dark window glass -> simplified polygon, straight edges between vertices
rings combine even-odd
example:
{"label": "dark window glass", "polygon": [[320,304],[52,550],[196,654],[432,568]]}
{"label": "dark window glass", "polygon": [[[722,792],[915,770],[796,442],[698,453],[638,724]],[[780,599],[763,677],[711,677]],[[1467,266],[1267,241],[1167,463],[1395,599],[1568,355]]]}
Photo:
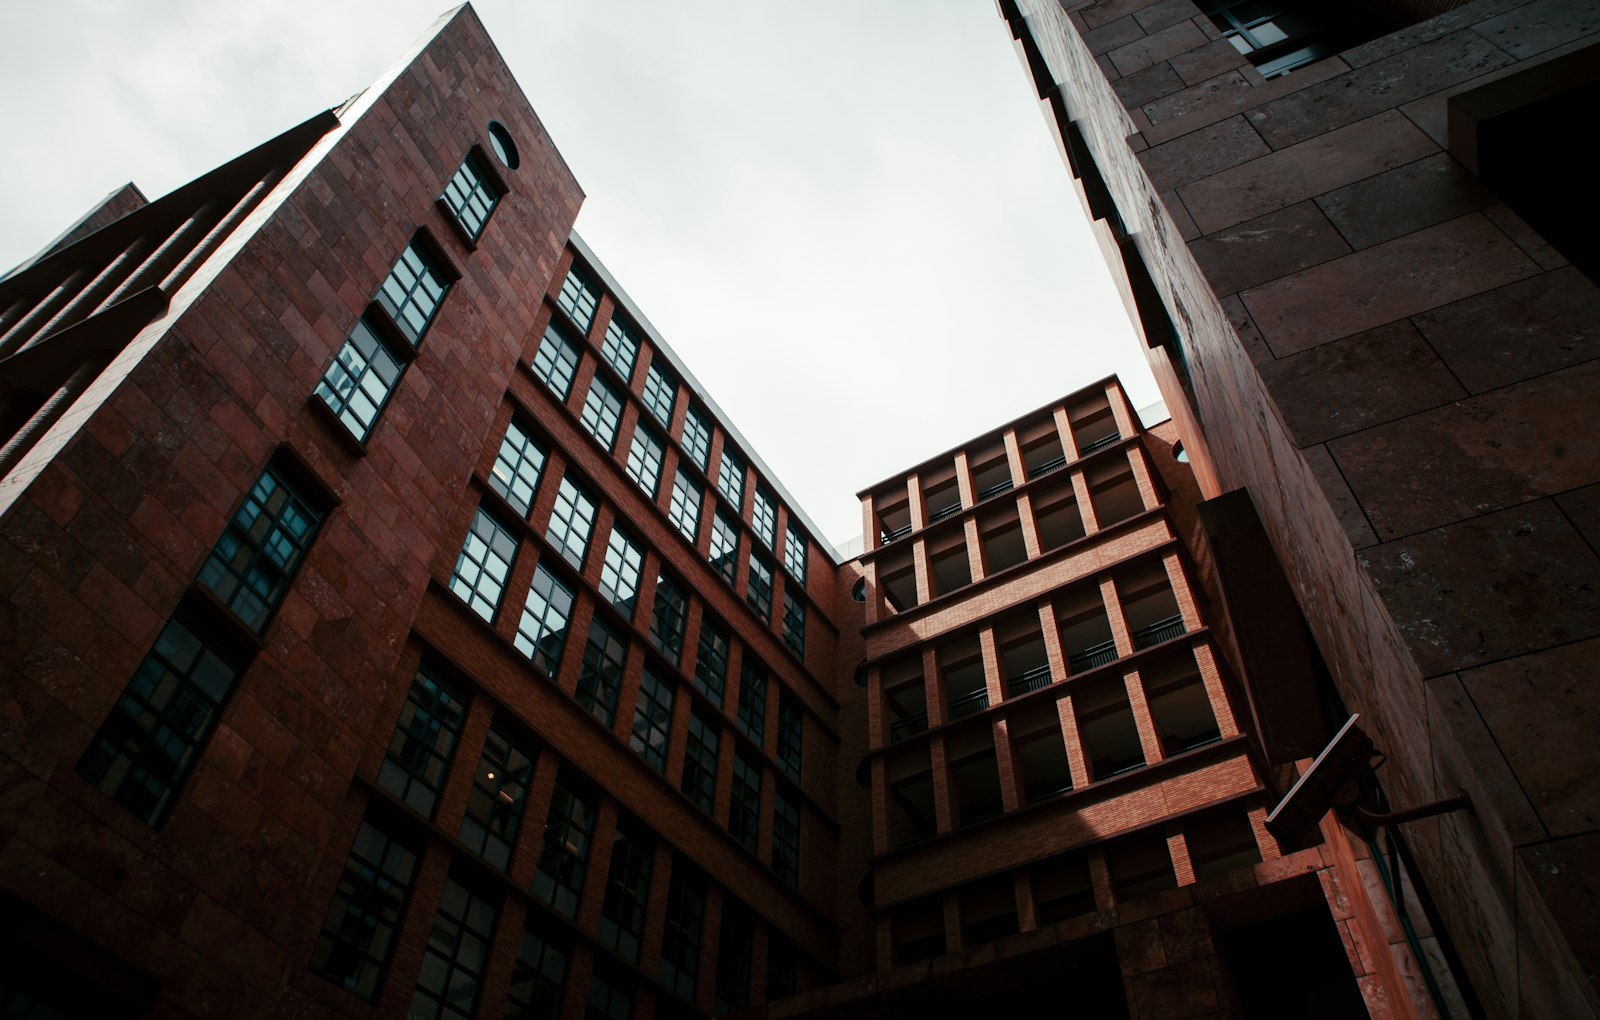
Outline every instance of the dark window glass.
{"label": "dark window glass", "polygon": [[691,544],[695,544],[702,497],[701,489],[680,469],[675,478],[669,513],[669,518]]}
{"label": "dark window glass", "polygon": [[401,331],[413,345],[419,344],[434,318],[449,285],[436,261],[428,255],[416,240],[405,249],[380,288],[377,300]]}
{"label": "dark window glass", "polygon": [[745,1008],[749,1003],[754,916],[746,906],[729,895],[724,897],[718,936],[717,971],[714,993],[714,1015]]}
{"label": "dark window glass", "polygon": [[377,329],[364,316],[350,333],[314,391],[314,395],[323,401],[357,440],[364,443],[370,435],[376,419],[392,395],[404,371],[404,365],[390,353]]}
{"label": "dark window glass", "polygon": [[749,570],[747,588],[747,603],[763,622],[770,621],[772,609],[772,568],[757,556],[752,549],[749,559]]}
{"label": "dark window glass", "polygon": [[774,795],[774,812],[772,860],[774,870],[783,881],[792,886],[798,887],[800,845],[800,831],[798,798],[780,785]]}
{"label": "dark window glass", "polygon": [[260,632],[285,595],[323,516],[270,465],[260,476],[216,544],[199,575],[199,580],[251,628]]}
{"label": "dark window glass", "polygon": [[465,717],[467,700],[425,669],[419,669],[415,676],[378,774],[379,784],[425,817],[432,817]]}
{"label": "dark window glass", "polygon": [[805,654],[806,616],[805,604],[786,589],[784,596],[783,628],[786,645],[803,661]]}
{"label": "dark window glass", "polygon": [[784,554],[786,568],[803,589],[806,581],[808,543],[804,534],[798,530],[791,524],[787,530]]}
{"label": "dark window glass", "polygon": [[757,534],[769,549],[776,549],[777,507],[775,497],[758,484],[753,500],[752,509],[752,523]]}
{"label": "dark window glass", "polygon": [[790,697],[786,695],[779,699],[779,722],[777,748],[779,763],[790,778],[798,782],[801,776],[804,713],[800,706]]}
{"label": "dark window glass", "polygon": [[675,665],[680,663],[683,649],[688,608],[688,597],[682,586],[667,575],[661,573],[658,577],[654,598],[650,636],[655,646]]}
{"label": "dark window glass", "polygon": [[663,427],[670,429],[677,393],[677,381],[654,359],[649,367],[643,394],[643,401],[646,407]]}
{"label": "dark window glass", "polygon": [[407,1020],[467,1020],[473,1013],[483,972],[487,965],[489,944],[497,910],[491,902],[471,891],[452,876],[446,880],[430,932]]}
{"label": "dark window glass", "polygon": [[594,796],[580,790],[565,773],[559,775],[553,791],[533,886],[533,893],[566,917],[575,918],[590,850],[596,807]]}
{"label": "dark window glass", "polygon": [[547,930],[531,910],[526,920],[513,970],[504,1016],[508,1020],[559,1020],[568,963],[572,949],[570,936],[551,928]]}
{"label": "dark window glass", "polygon": [[540,563],[536,568],[518,627],[514,645],[550,677],[556,677],[567,637],[574,597],[571,591]]}
{"label": "dark window glass", "polygon": [[612,451],[622,411],[622,399],[607,385],[597,377],[592,380],[580,419],[608,453]]}
{"label": "dark window glass", "polygon": [[574,263],[557,297],[557,304],[585,334],[592,323],[599,299],[598,288],[583,269]]}
{"label": "dark window glass", "polygon": [[547,458],[547,452],[514,418],[509,424],[489,477],[489,484],[514,507],[525,516],[530,512],[539,478]]}
{"label": "dark window glass", "polygon": [[695,685],[720,708],[723,704],[727,670],[731,646],[727,633],[708,616],[702,618],[697,651],[694,678]]}
{"label": "dark window glass", "polygon": [[739,535],[739,526],[737,520],[720,511],[714,514],[710,545],[709,560],[716,571],[731,587],[736,580]]}
{"label": "dark window glass", "polygon": [[730,832],[738,842],[752,853],[757,852],[761,797],[761,767],[759,759],[753,758],[741,750],[733,755],[730,812],[728,826]]}
{"label": "dark window glass", "polygon": [[635,982],[614,965],[598,960],[591,976],[585,1011],[585,1020],[630,1020]]}
{"label": "dark window glass", "polygon": [[669,885],[659,973],[661,982],[681,996],[694,1001],[706,896],[706,879],[680,858],[675,860]]}
{"label": "dark window glass", "polygon": [[576,569],[581,572],[596,513],[596,502],[568,476],[563,478],[546,532],[546,541]]}
{"label": "dark window glass", "polygon": [[112,709],[77,765],[78,774],[150,826],[163,819],[210,735],[238,674],[237,667],[208,645],[185,623],[175,618],[167,624]]}
{"label": "dark window glass", "polygon": [[746,466],[737,453],[724,445],[718,475],[718,489],[736,511],[742,513]]}
{"label": "dark window glass", "polygon": [[793,943],[775,931],[769,931],[767,963],[766,997],[769,1002],[793,996],[798,990],[798,952]]}
{"label": "dark window glass", "polygon": [[367,1002],[375,1001],[417,863],[417,853],[368,819],[359,828],[312,955],[309,969]]}
{"label": "dark window glass", "polygon": [[601,941],[615,950],[628,961],[638,962],[654,853],[655,841],[649,831],[630,819],[619,819],[614,835],[598,934]]}
{"label": "dark window glass", "polygon": [[580,358],[578,348],[565,338],[555,325],[551,324],[547,329],[532,362],[533,373],[546,383],[560,401],[565,402],[569,394]]}
{"label": "dark window glass", "polygon": [[470,152],[447,185],[441,198],[469,237],[475,240],[480,237],[502,193],[493,182],[477,154]]}
{"label": "dark window glass", "polygon": [[636,426],[627,462],[627,472],[653,501],[658,488],[664,453],[663,443],[641,422]]}
{"label": "dark window glass", "polygon": [[602,344],[602,355],[623,380],[625,384],[630,381],[638,352],[638,342],[628,324],[619,317],[614,315],[608,324]]}
{"label": "dark window glass", "polygon": [[597,619],[592,621],[575,695],[577,702],[608,728],[613,725],[622,680],[627,649],[626,641],[612,632],[604,623]]}
{"label": "dark window glass", "polygon": [[526,800],[533,767],[533,754],[492,725],[485,741],[459,833],[461,842],[501,870],[508,870]]}
{"label": "dark window glass", "polygon": [[686,412],[682,441],[684,450],[703,472],[708,470],[711,441],[711,428],[698,408],[691,404]]}
{"label": "dark window glass", "polygon": [[675,692],[672,683],[657,676],[647,663],[643,671],[630,744],[633,750],[637,753],[659,773],[664,773],[671,725]]}
{"label": "dark window glass", "polygon": [[767,676],[761,668],[747,659],[741,671],[738,712],[738,725],[758,747],[763,746],[768,683]]}
{"label": "dark window glass", "polygon": [[609,537],[600,582],[600,593],[631,618],[635,609],[642,566],[643,555],[638,546],[634,543],[619,529],[613,528]]}
{"label": "dark window glass", "polygon": [[475,612],[486,621],[493,621],[515,556],[517,544],[511,532],[480,507],[475,515],[452,575],[449,586]]}
{"label": "dark window glass", "polygon": [[689,714],[688,731],[681,789],[698,807],[710,814],[714,810],[718,747],[721,729],[714,718],[708,718],[698,709],[692,709]]}

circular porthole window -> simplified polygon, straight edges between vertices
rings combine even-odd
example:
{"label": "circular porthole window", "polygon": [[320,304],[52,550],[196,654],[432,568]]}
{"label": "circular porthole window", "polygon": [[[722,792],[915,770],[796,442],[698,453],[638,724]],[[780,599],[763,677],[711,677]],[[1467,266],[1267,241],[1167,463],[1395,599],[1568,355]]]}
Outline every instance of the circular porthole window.
{"label": "circular porthole window", "polygon": [[1190,462],[1189,456],[1181,441],[1174,443],[1172,451],[1174,457],[1177,462],[1186,464]]}
{"label": "circular porthole window", "polygon": [[866,583],[865,578],[860,578],[852,588],[851,595],[854,601],[861,602],[865,602],[866,598]]}
{"label": "circular porthole window", "polygon": [[516,146],[506,128],[497,121],[491,121],[487,127],[491,146],[497,158],[507,169],[516,170],[521,163]]}

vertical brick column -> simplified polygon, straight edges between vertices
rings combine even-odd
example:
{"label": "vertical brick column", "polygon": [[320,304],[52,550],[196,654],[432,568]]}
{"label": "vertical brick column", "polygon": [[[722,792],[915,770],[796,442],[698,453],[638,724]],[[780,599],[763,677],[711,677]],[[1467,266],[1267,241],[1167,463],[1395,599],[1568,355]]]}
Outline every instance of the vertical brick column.
{"label": "vertical brick column", "polygon": [[980,654],[983,666],[989,706],[999,705],[1005,698],[1005,691],[1002,664],[999,657],[993,623],[982,627],[979,632]]}
{"label": "vertical brick column", "polygon": [[696,985],[695,1005],[702,1014],[710,1015],[713,1011],[717,955],[720,945],[719,937],[723,895],[721,887],[715,881],[708,883],[702,927],[702,935]]}
{"label": "vertical brick column", "polygon": [[1105,394],[1119,432],[1122,437],[1127,438],[1137,435],[1140,429],[1127,402],[1120,385],[1113,379],[1106,383]]}
{"label": "vertical brick column", "polygon": [[970,577],[974,583],[986,577],[988,572],[984,561],[978,523],[976,516],[970,516],[962,523]]}
{"label": "vertical brick column", "polygon": [[681,788],[687,744],[688,725],[693,696],[688,689],[689,681],[682,684],[675,684],[675,691],[670,734],[664,776],[675,790]]}
{"label": "vertical brick column", "polygon": [[1153,763],[1162,760],[1164,756],[1162,752],[1159,736],[1146,700],[1140,673],[1136,669],[1127,671],[1124,675],[1124,683],[1130,707],[1140,739],[1142,749],[1147,763]]}
{"label": "vertical brick column", "polygon": [[1086,535],[1096,533],[1100,528],[1085,476],[1082,470],[1073,467],[1070,475],[1075,499],[1083,524]]}
{"label": "vertical brick column", "polygon": [[[866,708],[867,712],[867,745],[869,750],[875,750],[888,746],[889,742],[887,711],[884,700],[881,666],[876,664],[867,668]],[[776,746],[773,734],[769,733],[767,746],[772,747]],[[771,714],[775,726],[777,712]]]}
{"label": "vertical brick column", "polygon": [[1205,622],[1201,617],[1198,605],[1181,562],[1176,552],[1171,552],[1163,557],[1163,564],[1172,591],[1181,613],[1186,631],[1192,632],[1204,626]]}
{"label": "vertical brick column", "polygon": [[962,450],[955,455],[955,477],[962,506],[968,509],[977,503],[976,491],[972,477],[969,458],[966,451]]}
{"label": "vertical brick column", "polygon": [[1116,905],[1111,880],[1103,846],[1090,849],[1088,856],[1088,862],[1095,903],[1097,911],[1105,911]]}
{"label": "vertical brick column", "polygon": [[1057,408],[1053,411],[1053,418],[1063,453],[1069,463],[1076,462],[1080,457],[1075,437],[1072,431],[1065,405]]}
{"label": "vertical brick column", "polygon": [[920,534],[912,539],[913,565],[918,604],[924,604],[933,598],[931,568],[926,539]]}
{"label": "vertical brick column", "polygon": [[943,681],[940,673],[935,646],[931,642],[923,647],[922,653],[925,705],[929,729],[945,724],[947,718]]}
{"label": "vertical brick column", "polygon": [[1082,789],[1090,784],[1091,778],[1083,751],[1081,737],[1076,721],[1075,710],[1070,696],[1058,698],[1056,703],[1073,785],[1075,789]]}
{"label": "vertical brick column", "polygon": [[955,806],[943,736],[935,736],[930,739],[929,750],[937,833],[947,833],[954,829]]}
{"label": "vertical brick column", "polygon": [[946,952],[953,952],[965,947],[962,937],[962,924],[959,895],[947,891],[942,898],[945,927]]}
{"label": "vertical brick column", "polygon": [[1019,932],[1031,931],[1039,927],[1037,906],[1028,870],[1024,868],[1013,871],[1013,890],[1016,904]]}
{"label": "vertical brick column", "polygon": [[1198,642],[1193,645],[1193,653],[1222,738],[1236,737],[1240,731],[1218,669],[1213,650],[1209,642]]}
{"label": "vertical brick column", "polygon": [[665,840],[658,840],[654,852],[651,871],[651,881],[647,896],[644,924],[640,942],[640,962],[650,974],[657,973],[665,927],[665,917],[674,854]]}
{"label": "vertical brick column", "polygon": [[616,714],[612,729],[626,744],[631,736],[634,717],[636,713],[645,656],[645,650],[639,642],[630,640],[624,664],[624,673],[619,693]]}
{"label": "vertical brick column", "polygon": [[888,823],[888,772],[886,759],[881,756],[872,760],[870,764],[871,776],[872,832],[872,845],[875,854],[886,853],[891,847]]}
{"label": "vertical brick column", "polygon": [[861,520],[864,552],[870,553],[880,547],[880,530],[876,525],[876,506],[872,494],[868,493],[860,498]]}
{"label": "vertical brick column", "polygon": [[1003,717],[997,716],[993,721],[993,738],[996,764],[1004,813],[1014,812],[1022,806],[1020,784],[1016,772],[1012,748],[1009,740],[1007,722]]}
{"label": "vertical brick column", "polygon": [[1124,448],[1132,474],[1139,492],[1143,509],[1148,511],[1159,507],[1162,503],[1160,493],[1156,487],[1144,448],[1139,444],[1133,444]]}
{"label": "vertical brick column", "polygon": [[1170,823],[1166,828],[1166,841],[1179,886],[1192,885],[1195,881],[1195,876],[1185,837],[1180,826]]}
{"label": "vertical brick column", "polygon": [[1027,475],[1015,429],[1007,429],[1003,434],[1004,448],[1012,481],[1014,487],[1019,488],[1027,483]]}
{"label": "vertical brick column", "polygon": [[1017,500],[1019,523],[1025,548],[1025,553],[1028,560],[1037,559],[1042,553],[1037,524],[1033,511],[1031,494],[1021,493]]}
{"label": "vertical brick column", "polygon": [[1266,828],[1265,824],[1268,813],[1266,806],[1256,806],[1249,810],[1247,816],[1254,834],[1257,847],[1264,861],[1274,860],[1283,856],[1281,848],[1276,840]]}
{"label": "vertical brick column", "polygon": [[908,510],[913,532],[919,531],[927,526],[927,510],[924,504],[920,475],[913,473],[906,477],[906,487],[908,499]]}
{"label": "vertical brick column", "polygon": [[1114,579],[1107,577],[1100,581],[1099,588],[1104,608],[1117,649],[1119,657],[1126,657],[1134,653],[1134,648],[1120,602],[1120,598]]}
{"label": "vertical brick column", "polygon": [[434,818],[445,831],[453,833],[457,829],[473,784],[481,753],[494,714],[494,704],[489,698],[479,697],[472,700],[454,750],[452,761],[435,807]]}
{"label": "vertical brick column", "polygon": [[588,990],[593,971],[594,949],[582,939],[577,939],[569,962],[562,1001],[561,1020],[585,1020]]}
{"label": "vertical brick column", "polygon": [[[580,590],[575,593],[575,601],[569,623],[566,641],[558,668],[558,674],[553,679],[560,690],[569,697],[575,696],[578,678],[581,671],[583,654],[594,611],[594,596]],[[653,586],[653,574],[649,583]]]}

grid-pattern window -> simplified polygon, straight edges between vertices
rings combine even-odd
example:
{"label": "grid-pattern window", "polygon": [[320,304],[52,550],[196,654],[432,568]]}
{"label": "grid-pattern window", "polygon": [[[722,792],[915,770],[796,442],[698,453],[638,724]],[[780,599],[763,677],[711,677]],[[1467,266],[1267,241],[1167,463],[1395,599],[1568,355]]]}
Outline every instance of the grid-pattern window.
{"label": "grid-pattern window", "polygon": [[532,367],[535,375],[546,383],[563,403],[569,395],[580,358],[579,349],[565,337],[553,323],[548,326],[532,361]]}
{"label": "grid-pattern window", "polygon": [[695,544],[702,498],[701,488],[680,469],[675,477],[669,513],[669,518],[691,544]]}
{"label": "grid-pattern window", "polygon": [[729,831],[740,844],[753,853],[757,852],[760,813],[761,789],[761,768],[759,759],[754,759],[741,750],[733,755],[730,813],[728,823]]}
{"label": "grid-pattern window", "polygon": [[504,1016],[521,1020],[559,1020],[568,962],[571,955],[571,937],[555,931],[553,924],[548,931],[533,913],[529,912],[514,963]]}
{"label": "grid-pattern window", "polygon": [[606,361],[618,374],[625,383],[630,382],[638,351],[638,342],[631,327],[622,319],[614,314],[607,326],[602,344],[601,353]]}
{"label": "grid-pattern window", "polygon": [[736,582],[739,529],[737,520],[718,510],[714,515],[710,543],[709,560],[716,571],[731,587]]}
{"label": "grid-pattern window", "polygon": [[554,787],[533,885],[533,893],[566,917],[575,918],[589,856],[596,811],[596,801],[593,795],[581,790],[563,771],[558,776]]}
{"label": "grid-pattern window", "polygon": [[456,173],[447,185],[441,198],[469,238],[476,240],[482,233],[501,196],[501,191],[493,181],[477,153],[470,151]]}
{"label": "grid-pattern window", "polygon": [[525,516],[530,512],[539,478],[547,458],[547,451],[513,418],[509,423],[489,477],[489,485]]}
{"label": "grid-pattern window", "polygon": [[688,596],[682,585],[664,574],[660,574],[657,581],[653,606],[650,636],[653,644],[675,665],[681,662],[685,636],[688,608]]}
{"label": "grid-pattern window", "polygon": [[709,617],[704,616],[701,623],[695,667],[694,680],[696,687],[720,708],[723,704],[730,651],[730,643],[727,633]]}
{"label": "grid-pattern window", "polygon": [[674,860],[668,894],[662,942],[659,976],[662,983],[684,998],[694,1001],[702,934],[706,895],[706,880],[681,858]]}
{"label": "grid-pattern window", "polygon": [[764,745],[765,716],[767,703],[768,679],[763,670],[752,662],[746,661],[741,671],[738,710],[738,724],[741,730],[759,747]]}
{"label": "grid-pattern window", "polygon": [[598,933],[600,940],[629,961],[638,962],[655,846],[654,837],[640,824],[630,819],[619,819],[614,834]]}
{"label": "grid-pattern window", "polygon": [[670,681],[659,677],[650,665],[646,664],[643,671],[630,742],[630,747],[659,773],[664,773],[676,690]]}
{"label": "grid-pattern window", "polygon": [[806,583],[808,543],[805,535],[791,524],[787,530],[784,553],[785,565],[792,577],[803,587]]}
{"label": "grid-pattern window", "polygon": [[623,675],[628,643],[599,620],[592,621],[575,694],[576,700],[597,719],[609,728],[613,725]]}
{"label": "grid-pattern window", "polygon": [[785,641],[792,652],[803,660],[805,655],[806,611],[803,601],[795,597],[793,593],[787,590],[784,594],[783,629]]}
{"label": "grid-pattern window", "polygon": [[357,441],[364,443],[370,435],[377,418],[397,386],[405,367],[389,350],[376,327],[364,316],[351,331],[314,391],[314,395],[323,401]]}
{"label": "grid-pattern window", "polygon": [[557,297],[557,304],[580,329],[586,333],[592,323],[599,299],[598,288],[585,271],[575,263],[571,268]]}
{"label": "grid-pattern window", "polygon": [[731,447],[725,445],[722,452],[717,481],[719,491],[738,512],[742,514],[746,466],[742,459]]}
{"label": "grid-pattern window", "polygon": [[622,412],[622,401],[610,387],[597,377],[592,380],[581,416],[581,421],[608,452],[612,452]]}
{"label": "grid-pattern window", "polygon": [[260,476],[216,544],[199,575],[199,582],[207,587],[245,623],[259,633],[282,600],[323,516],[270,465]]}
{"label": "grid-pattern window", "polygon": [[752,505],[752,523],[757,534],[769,549],[776,550],[777,520],[777,505],[775,497],[762,486],[757,484]]}
{"label": "grid-pattern window", "polygon": [[238,676],[237,668],[181,621],[173,618],[163,629],[77,765],[77,773],[147,824],[155,825],[164,816],[197,759]]}
{"label": "grid-pattern window", "polygon": [[613,528],[609,537],[600,580],[600,592],[628,617],[632,617],[636,605],[643,560],[643,552],[621,529]]}
{"label": "grid-pattern window", "polygon": [[664,443],[641,422],[636,426],[626,465],[628,473],[650,498],[654,500],[658,488],[664,454]]}
{"label": "grid-pattern window", "polygon": [[533,754],[492,725],[487,736],[459,832],[460,841],[502,871],[508,868],[525,804],[533,767]]}
{"label": "grid-pattern window", "polygon": [[682,439],[683,448],[702,471],[708,470],[712,435],[711,427],[698,407],[692,404],[687,408]]}
{"label": "grid-pattern window", "polygon": [[690,710],[682,784],[682,790],[695,804],[708,813],[714,810],[715,786],[720,729],[715,719],[709,718],[697,708]]}
{"label": "grid-pattern window", "polygon": [[780,765],[791,778],[798,782],[801,776],[804,713],[802,708],[789,696],[783,694],[779,700],[777,755]]}
{"label": "grid-pattern window", "polygon": [[476,512],[448,586],[485,620],[492,622],[516,553],[517,543],[511,532],[480,507]]}
{"label": "grid-pattern window", "polygon": [[792,886],[798,887],[800,843],[799,809],[797,797],[780,785],[775,792],[774,809],[772,864],[780,879]]}
{"label": "grid-pattern window", "polygon": [[566,641],[574,599],[572,592],[540,563],[536,568],[518,627],[514,645],[551,678],[556,677]]}
{"label": "grid-pattern window", "polygon": [[312,955],[309,969],[367,1002],[375,1000],[417,863],[416,853],[368,819],[359,828]]}
{"label": "grid-pattern window", "polygon": [[597,961],[591,976],[585,1011],[585,1020],[629,1020],[632,1011],[635,983],[615,965],[608,965],[603,961]]}
{"label": "grid-pattern window", "polygon": [[773,580],[771,567],[752,551],[749,558],[749,570],[747,586],[747,602],[751,609],[765,622],[770,620],[772,609]]}
{"label": "grid-pattern window", "polygon": [[660,365],[659,360],[651,360],[642,397],[645,405],[662,426],[670,429],[677,396],[677,383],[670,373]]}
{"label": "grid-pattern window", "polygon": [[462,696],[425,669],[419,669],[415,676],[378,775],[380,785],[422,815],[431,818],[465,718],[466,702]]}
{"label": "grid-pattern window", "polygon": [[749,1004],[753,938],[755,925],[754,916],[748,908],[730,895],[724,897],[720,922],[713,1013],[717,1015],[742,1009]]}
{"label": "grid-pattern window", "polygon": [[403,252],[378,292],[378,302],[413,346],[419,344],[435,315],[449,286],[438,263],[414,240]]}
{"label": "grid-pattern window", "polygon": [[550,546],[560,553],[575,569],[581,572],[596,514],[596,502],[569,477],[563,477],[546,533],[546,539]]}
{"label": "grid-pattern window", "polygon": [[465,1020],[473,1014],[483,972],[487,965],[489,944],[497,911],[495,906],[451,876],[446,880],[430,931],[422,965],[407,1017],[422,1020]]}

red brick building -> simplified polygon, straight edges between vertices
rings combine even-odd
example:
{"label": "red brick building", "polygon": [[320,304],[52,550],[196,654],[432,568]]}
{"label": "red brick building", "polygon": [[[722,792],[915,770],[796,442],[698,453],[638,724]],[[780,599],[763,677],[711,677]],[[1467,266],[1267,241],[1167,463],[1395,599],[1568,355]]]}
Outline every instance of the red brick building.
{"label": "red brick building", "polygon": [[[153,203],[129,185],[0,283],[0,597],[0,792],[0,1005],[15,1016],[703,1016],[894,1016],[984,1007],[1046,1009],[1065,993],[1105,1017],[1261,1016],[1300,1001],[1349,1015],[1432,1015],[1416,952],[1381,890],[1381,861],[1332,822],[1321,845],[1285,854],[1263,822],[1294,774],[1256,718],[1249,625],[1218,561],[1235,548],[1201,504],[1214,463],[1170,422],[1145,430],[1114,379],[1097,382],[861,493],[866,552],[843,563],[572,228],[583,195],[469,7],[449,14],[373,87]],[[1292,964],[1300,996],[1282,999],[1277,977]]]}

